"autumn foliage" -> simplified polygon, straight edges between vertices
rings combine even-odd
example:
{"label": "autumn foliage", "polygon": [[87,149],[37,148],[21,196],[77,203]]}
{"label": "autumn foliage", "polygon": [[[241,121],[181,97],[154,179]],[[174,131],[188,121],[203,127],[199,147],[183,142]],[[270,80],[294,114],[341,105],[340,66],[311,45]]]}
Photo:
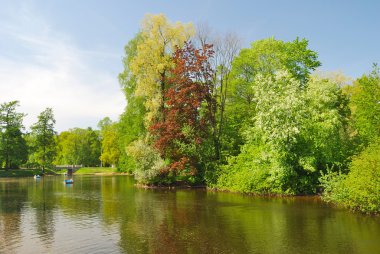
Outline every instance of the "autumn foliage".
{"label": "autumn foliage", "polygon": [[172,58],[173,62],[175,66],[168,79],[168,87],[164,94],[164,99],[165,103],[162,117],[150,127],[150,132],[156,137],[154,145],[164,158],[168,159],[169,165],[162,169],[162,173],[167,173],[169,172],[193,175],[197,173],[200,157],[200,147],[206,139],[210,137],[210,127],[214,120],[215,99],[212,95],[213,90],[212,83],[213,71],[209,62],[214,53],[211,45],[205,45],[200,49],[195,49],[192,43],[188,42],[181,48],[177,48]]}

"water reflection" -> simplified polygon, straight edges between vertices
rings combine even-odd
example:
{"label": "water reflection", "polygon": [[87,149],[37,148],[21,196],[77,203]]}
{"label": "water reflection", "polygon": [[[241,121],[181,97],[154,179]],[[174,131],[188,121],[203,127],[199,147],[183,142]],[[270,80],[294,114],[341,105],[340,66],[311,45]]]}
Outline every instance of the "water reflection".
{"label": "water reflection", "polygon": [[260,198],[227,193],[208,192],[204,190],[148,190],[134,188],[132,177],[122,176],[102,177],[85,176],[76,178],[74,185],[64,185],[62,177],[46,177],[38,181],[31,179],[0,179],[0,252],[33,253],[41,252],[64,253],[90,253],[94,252],[121,253],[346,253],[380,253],[380,218],[364,216],[327,206],[317,198]]}
{"label": "water reflection", "polygon": [[21,215],[21,210],[23,206],[23,202],[27,201],[27,194],[26,185],[18,182],[6,182],[0,185],[0,234],[0,250],[4,250],[6,253],[9,249],[9,245],[17,246],[20,242],[21,231],[20,227]]}

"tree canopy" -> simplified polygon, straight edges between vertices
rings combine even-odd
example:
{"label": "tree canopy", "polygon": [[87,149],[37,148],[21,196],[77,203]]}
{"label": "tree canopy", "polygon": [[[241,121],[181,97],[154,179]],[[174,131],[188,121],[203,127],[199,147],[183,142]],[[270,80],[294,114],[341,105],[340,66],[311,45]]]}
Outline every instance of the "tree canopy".
{"label": "tree canopy", "polygon": [[43,169],[52,165],[56,154],[56,137],[57,133],[54,129],[55,121],[53,111],[51,108],[47,108],[38,116],[38,120],[31,128],[32,132],[31,134],[35,137],[34,150],[36,160],[38,164],[42,166]]}

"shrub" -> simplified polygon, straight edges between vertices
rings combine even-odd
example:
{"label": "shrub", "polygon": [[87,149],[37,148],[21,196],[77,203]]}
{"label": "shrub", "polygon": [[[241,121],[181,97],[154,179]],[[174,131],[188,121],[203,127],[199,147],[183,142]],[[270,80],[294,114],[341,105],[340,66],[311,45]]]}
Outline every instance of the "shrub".
{"label": "shrub", "polygon": [[147,144],[142,140],[137,140],[130,145],[127,149],[128,153],[133,156],[136,161],[136,166],[134,172],[136,180],[141,183],[146,184],[158,183],[159,181],[160,170],[165,166],[165,162],[161,158],[159,153],[153,148]]}
{"label": "shrub", "polygon": [[286,188],[289,177],[289,168],[283,165],[281,165],[274,155],[269,153],[263,146],[256,146],[253,144],[248,144],[243,147],[242,151],[238,156],[230,158],[228,164],[221,167],[219,174],[218,182],[215,187],[224,190],[228,190],[246,193],[267,194],[282,194],[292,192]]}
{"label": "shrub", "polygon": [[335,173],[329,173],[321,178],[321,183],[325,190],[323,197],[324,200],[337,203],[349,208],[367,213],[380,213],[380,155],[380,141],[379,139],[369,146],[360,154],[354,157],[351,164],[349,173],[346,175]]}

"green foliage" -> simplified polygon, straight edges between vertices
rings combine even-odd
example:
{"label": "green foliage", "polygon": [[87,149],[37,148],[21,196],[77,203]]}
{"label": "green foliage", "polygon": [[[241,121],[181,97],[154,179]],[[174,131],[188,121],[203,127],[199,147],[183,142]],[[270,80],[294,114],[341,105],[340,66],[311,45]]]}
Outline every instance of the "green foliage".
{"label": "green foliage", "polygon": [[274,166],[276,162],[269,154],[269,152],[265,145],[256,145],[250,144],[243,147],[241,153],[237,156],[229,158],[228,165],[222,166],[220,171],[218,180],[215,187],[222,190],[229,190],[238,192],[262,194],[277,193],[283,193],[281,183],[278,178],[271,177],[271,172],[275,175],[278,168]]}
{"label": "green foliage", "polygon": [[300,82],[299,86],[304,85],[307,81],[311,72],[321,65],[317,58],[317,53],[308,48],[308,41],[304,39],[301,40],[297,39],[291,42],[286,42],[272,38],[259,40],[252,43],[250,48],[242,49],[239,54],[233,61],[231,75],[231,85],[227,96],[225,117],[226,121],[222,144],[225,155],[237,155],[239,152],[239,148],[244,142],[243,135],[252,124],[252,119],[255,115],[257,107],[257,103],[255,95],[255,79],[258,74],[264,77],[274,75],[279,71],[284,70],[288,71],[294,79]]}
{"label": "green foliage", "polygon": [[118,128],[117,123],[113,123],[111,122],[107,125],[103,125],[101,130],[100,131],[102,140],[101,143],[101,150],[100,161],[101,159],[103,165],[112,165],[113,167],[117,165],[119,160],[120,154],[120,152],[118,144]]}
{"label": "green foliage", "polygon": [[82,168],[81,168],[74,173],[76,175],[83,175],[90,174],[88,175],[95,174],[111,174],[116,173],[116,169],[115,168],[107,167],[84,167]]}
{"label": "green foliage", "polygon": [[324,200],[337,203],[352,209],[368,213],[380,213],[380,155],[380,139],[379,139],[369,146],[360,154],[354,157],[351,165],[349,169],[349,173],[346,175],[330,172],[321,178],[321,182],[324,188]]}
{"label": "green foliage", "polygon": [[[143,140],[137,140],[130,145],[127,149],[127,152],[132,156],[133,156],[136,161],[136,167],[134,171],[135,179],[141,183],[146,184],[162,183],[162,180],[166,180],[160,178],[161,169],[165,166],[165,162],[161,158],[160,154]],[[170,176],[166,178],[167,181],[171,182]]]}
{"label": "green foliage", "polygon": [[130,170],[133,166],[140,167],[136,164],[140,157],[136,157],[134,152],[127,152],[131,149],[124,149],[129,146],[134,148],[133,142],[145,140],[146,131],[144,127],[149,127],[153,122],[162,115],[164,104],[163,97],[168,85],[167,80],[169,72],[173,67],[171,54],[176,50],[177,46],[181,46],[189,37],[193,32],[192,24],[171,23],[163,14],[158,15],[147,15],[142,23],[141,30],[125,47],[125,56],[123,60],[124,66],[124,71],[119,74],[119,79],[125,93],[128,102],[125,113],[121,116],[118,133],[120,154],[119,167],[123,170]]}
{"label": "green foliage", "polygon": [[128,103],[124,113],[120,117],[118,124],[117,134],[118,138],[118,143],[120,154],[118,165],[119,170],[123,171],[132,172],[135,167],[135,159],[127,153],[127,148],[132,142],[136,141],[139,137],[143,137],[145,135],[146,131],[144,124],[144,116],[146,111],[144,105],[144,100],[140,97],[131,97],[128,101]]}
{"label": "green foliage", "polygon": [[34,141],[32,145],[33,147],[33,161],[37,162],[44,169],[51,166],[54,160],[56,153],[56,132],[54,128],[55,121],[52,109],[48,108],[42,112],[38,117],[38,122],[34,124],[31,128],[32,131],[30,141]]}
{"label": "green foliage", "polygon": [[292,76],[303,83],[306,83],[311,72],[321,65],[317,58],[317,53],[309,49],[308,48],[308,41],[305,39],[299,40],[298,38],[291,42],[286,42],[272,38],[259,40],[252,43],[250,48],[241,50],[239,56],[235,58],[233,65],[233,75],[243,83],[245,83],[244,87],[248,88],[247,84],[253,81],[253,79],[257,74],[266,75],[272,75],[281,70],[286,70],[290,72]]}
{"label": "green foliage", "polygon": [[[33,176],[41,174],[41,169],[35,168],[31,169],[22,169],[4,170],[0,170],[0,178],[5,177],[33,177]],[[47,175],[56,175],[56,171],[55,171],[51,169],[45,169],[44,174]]]}
{"label": "green foliage", "polygon": [[[231,47],[230,62],[217,64],[207,100],[216,102],[208,109],[205,101],[190,101],[205,78],[200,76],[201,71],[195,71],[198,75],[183,71],[187,68],[208,68],[209,64],[192,66],[190,62],[183,65],[170,56],[174,51],[182,48],[183,38],[187,38],[192,32],[191,26],[170,24],[163,15],[149,16],[145,19],[140,32],[125,48],[124,69],[119,78],[128,102],[126,109],[115,128],[113,136],[119,152],[118,167],[133,169],[138,182],[149,184],[170,184],[180,181],[191,183],[201,182],[220,189],[265,194],[307,194],[316,193],[322,181],[328,193],[335,193],[336,189],[347,189],[346,181],[355,181],[348,176],[336,173],[337,169],[347,170],[351,155],[357,150],[356,136],[360,137],[364,145],[379,135],[379,78],[378,70],[356,81],[352,87],[346,89],[349,93],[344,94],[338,80],[309,75],[322,64],[318,61],[317,53],[309,49],[307,40],[302,39],[286,42],[272,38],[253,42],[250,48],[243,49],[235,59]],[[206,135],[202,135],[197,123],[204,124],[201,118],[208,114],[213,117]],[[345,198],[343,190],[339,195]],[[217,110],[206,111],[212,107]]]}
{"label": "green foliage", "polygon": [[350,87],[351,100],[350,104],[353,114],[354,125],[358,132],[359,136],[364,143],[368,144],[372,139],[380,136],[380,75],[379,70],[375,64],[374,70],[368,75],[364,75],[360,78],[355,81],[352,87]]}
{"label": "green foliage", "polygon": [[19,167],[22,164],[26,162],[27,158],[27,145],[21,130],[24,128],[22,122],[25,115],[16,111],[16,107],[19,106],[18,101],[11,101],[13,102],[4,103],[0,105],[0,162],[1,166],[5,166],[6,169]]}
{"label": "green foliage", "polygon": [[247,143],[243,146],[242,151],[235,159],[230,159],[229,164],[225,166],[218,184],[221,188],[231,188],[245,192],[250,191],[261,193],[269,192],[274,193],[294,194],[303,193],[315,193],[318,186],[318,178],[321,171],[325,170],[330,165],[343,165],[347,156],[345,149],[345,141],[348,137],[345,133],[345,124],[347,120],[347,101],[337,84],[329,80],[313,77],[304,85],[287,72],[281,72],[268,76],[257,75],[254,82],[255,92],[253,97],[256,103],[256,111],[252,121],[252,126],[246,128],[244,135]]}
{"label": "green foliage", "polygon": [[163,99],[164,92],[167,88],[167,78],[169,73],[173,66],[171,55],[176,49],[184,44],[193,33],[193,26],[190,24],[183,24],[180,22],[172,23],[162,14],[156,15],[146,15],[142,23],[140,32],[135,39],[137,44],[130,43],[131,49],[136,48],[131,59],[128,55],[124,60],[128,62],[127,70],[132,74],[135,81],[135,86],[133,90],[135,96],[141,96],[145,98],[144,104],[147,111],[145,115],[146,125],[149,126],[162,112],[164,104]]}
{"label": "green foliage", "polygon": [[95,131],[90,128],[84,129],[79,128],[75,128],[68,131],[62,132],[58,137],[58,155],[56,159],[56,164],[69,164],[89,166],[96,166],[100,164],[100,159],[99,161],[101,147],[100,146],[100,141],[99,132]]}
{"label": "green foliage", "polygon": [[136,160],[128,153],[126,148],[133,142],[139,138],[144,136],[146,132],[144,122],[146,112],[145,105],[145,98],[140,96],[135,96],[136,84],[136,77],[132,72],[130,68],[130,64],[137,54],[137,47],[142,41],[142,36],[139,32],[125,47],[125,56],[123,59],[124,70],[119,75],[119,80],[127,100],[127,105],[123,114],[121,114],[118,124],[118,140],[120,155],[118,166],[118,170],[132,173],[132,172],[136,166]]}

